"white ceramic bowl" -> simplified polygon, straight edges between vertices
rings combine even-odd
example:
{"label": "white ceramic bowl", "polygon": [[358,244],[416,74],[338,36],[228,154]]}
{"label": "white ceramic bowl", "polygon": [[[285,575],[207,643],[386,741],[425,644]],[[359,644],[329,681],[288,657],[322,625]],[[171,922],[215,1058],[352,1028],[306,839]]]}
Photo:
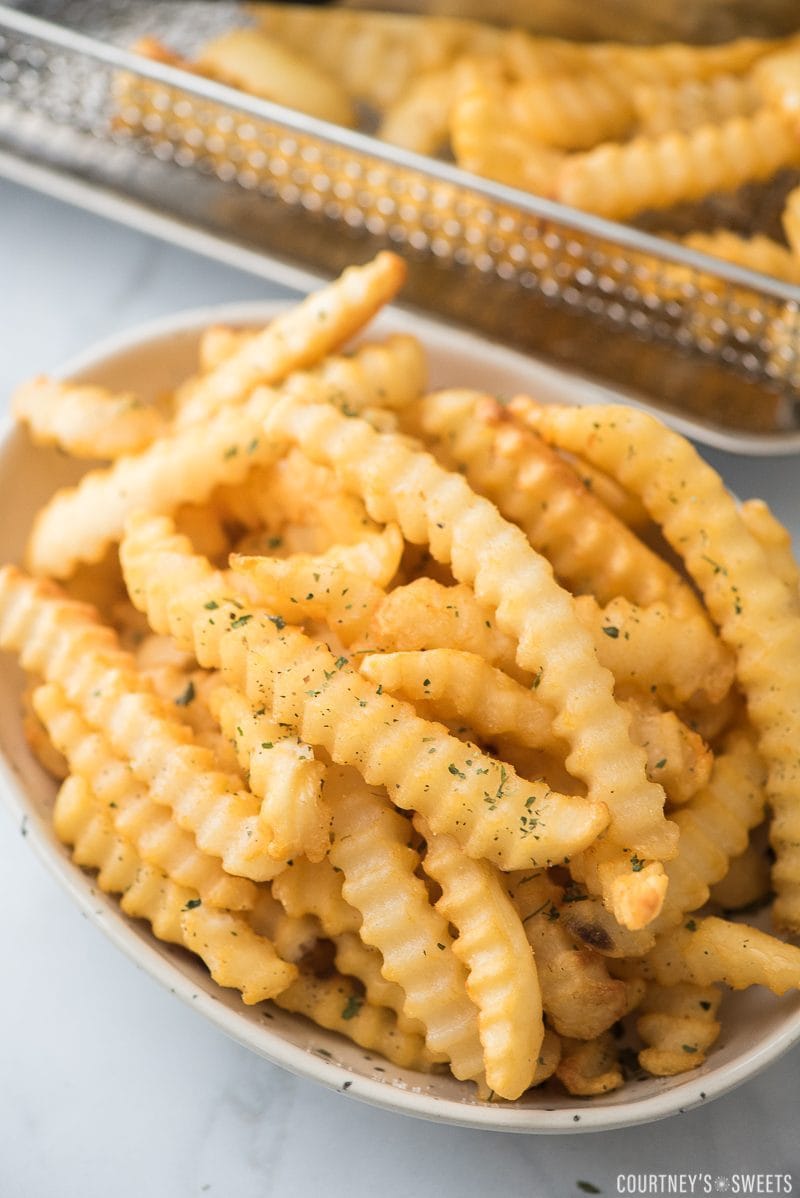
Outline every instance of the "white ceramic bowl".
{"label": "white ceramic bowl", "polygon": [[[678,1078],[632,1081],[621,1090],[598,1099],[581,1100],[547,1089],[511,1105],[477,1102],[471,1088],[448,1077],[432,1077],[404,1071],[332,1034],[267,1004],[245,1008],[236,993],[216,987],[201,964],[182,951],[155,940],[142,925],[125,919],[114,900],[96,890],[93,877],[74,865],[51,829],[50,812],[56,787],[27,750],[18,713],[22,674],[10,657],[2,657],[0,696],[4,717],[0,724],[0,744],[6,793],[30,843],[83,910],[133,961],[240,1043],[281,1066],[377,1106],[442,1122],[517,1132],[548,1133],[609,1129],[658,1119],[685,1110],[730,1090],[776,1059],[800,1038],[800,995],[780,999],[755,991],[729,996],[723,1004],[722,1035],[703,1068]],[[160,320],[103,343],[63,367],[62,376],[136,391],[146,397],[165,391],[191,371],[200,330],[210,323],[263,323],[276,313],[275,303],[216,307]],[[373,325],[375,331],[411,331],[421,336],[428,350],[433,385],[464,384],[504,395],[527,389],[545,399],[579,402],[614,398],[601,389],[579,383],[514,353],[392,310]],[[25,433],[15,429],[0,446],[0,483],[5,517],[0,524],[0,561],[19,560],[34,512],[56,487],[74,480],[84,468],[55,452],[33,449]]]}

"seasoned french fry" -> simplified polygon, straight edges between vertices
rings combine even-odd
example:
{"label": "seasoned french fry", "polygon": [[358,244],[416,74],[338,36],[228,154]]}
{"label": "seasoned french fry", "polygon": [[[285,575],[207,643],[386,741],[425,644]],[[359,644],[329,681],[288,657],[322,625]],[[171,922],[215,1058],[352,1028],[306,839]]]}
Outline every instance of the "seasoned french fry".
{"label": "seasoned french fry", "polygon": [[149,787],[152,799],[171,808],[179,825],[194,835],[200,849],[221,858],[228,871],[257,881],[272,878],[283,868],[269,857],[258,821],[258,801],[250,792],[231,789],[231,779],[214,768],[213,753],[192,743],[190,728],[174,719],[170,708],[153,694],[138,674],[133,659],[121,650],[112,631],[98,624],[92,610],[61,597],[53,585],[29,579],[9,565],[0,572],[0,646],[17,649],[24,667],[61,686],[69,699],[93,727],[104,730],[115,753],[129,761],[134,774]]}
{"label": "seasoned french fry", "polygon": [[699,604],[679,574],[645,545],[585,489],[573,468],[540,439],[518,425],[499,402],[479,392],[450,390],[426,395],[403,413],[406,426],[424,436],[439,460],[449,468],[462,471],[473,489],[491,499],[505,517],[520,526],[535,549],[547,555],[559,580],[575,593],[590,592],[603,604],[621,595],[640,605],[665,600],[679,612],[700,612]]}
{"label": "seasoned french fry", "polygon": [[[761,541],[754,537],[716,472],[701,460],[689,443],[644,413],[619,407],[582,409],[530,405],[526,419],[550,440],[568,448],[577,447],[638,495],[661,526],[668,542],[681,554],[727,644],[737,652],[737,677],[747,700],[748,713],[759,734],[759,747],[768,769],[767,797],[773,808],[771,839],[777,855],[773,876],[777,893],[774,914],[779,925],[800,928],[800,761],[794,748],[800,739],[800,597],[783,570],[777,574]],[[680,503],[681,495],[692,495],[691,503]]]}
{"label": "seasoned french fry", "polygon": [[216,689],[210,699],[211,709],[218,720],[223,732],[234,744],[242,770],[246,773],[250,790],[261,799],[260,819],[271,835],[267,848],[276,861],[284,862],[303,855],[313,862],[321,861],[327,854],[330,841],[331,812],[322,795],[325,766],[314,758],[313,750],[293,736],[285,734],[287,730],[266,714],[256,714],[247,700],[240,692],[223,685]]}
{"label": "seasoned french fry", "polygon": [[192,835],[179,826],[169,810],[151,800],[146,787],[136,782],[127,764],[112,753],[104,736],[93,730],[71,705],[60,687],[49,684],[36,688],[34,705],[53,742],[66,757],[72,772],[85,780],[98,801],[107,808],[115,830],[132,844],[141,859],[166,873],[175,883],[195,890],[210,907],[245,911],[253,906],[256,891],[253,883],[225,872],[220,859],[199,849]]}
{"label": "seasoned french fry", "polygon": [[373,1005],[385,1007],[393,1011],[397,1020],[397,1026],[400,1031],[412,1032],[424,1038],[426,1030],[420,1020],[412,1018],[405,1014],[406,997],[401,987],[383,976],[383,958],[378,950],[363,942],[358,934],[346,931],[335,938],[335,965],[340,974],[357,978],[364,986],[366,999]]}
{"label": "seasoned french fry", "polygon": [[772,571],[782,580],[789,590],[800,591],[800,567],[793,553],[791,536],[788,531],[777,519],[763,500],[757,499],[750,499],[742,502],[739,509],[743,521],[751,534],[755,537],[768,557]]}
{"label": "seasoned french fry", "polygon": [[143,863],[131,844],[114,831],[107,809],[97,801],[84,778],[70,777],[61,787],[53,820],[58,835],[73,846],[76,862],[99,870],[98,881],[102,888],[122,894],[121,905],[126,914],[149,921],[156,936],[180,944],[201,957],[218,985],[240,989],[244,1003],[253,1004],[275,996],[296,978],[296,969],[279,958],[269,940],[255,934],[243,917],[204,906],[194,890],[177,884],[158,868]]}
{"label": "seasoned french fry", "polygon": [[42,768],[54,778],[60,781],[66,778],[70,772],[68,764],[64,756],[53,744],[44,725],[35,710],[33,699],[37,686],[36,680],[30,679],[22,695],[22,725],[26,742]]}
{"label": "seasoned french fry", "polygon": [[301,972],[291,984],[274,997],[275,1004],[283,1009],[304,1015],[319,1025],[342,1034],[363,1048],[376,1051],[394,1064],[404,1068],[428,1072],[435,1059],[426,1048],[424,1040],[415,1033],[401,1030],[393,1013],[387,1008],[373,1005],[360,994],[347,979],[337,976],[319,978]]}
{"label": "seasoned french fry", "polygon": [[688,920],[685,925],[659,937],[655,946],[641,962],[644,973],[664,986],[686,981],[703,986],[723,982],[734,989],[743,989],[753,985],[761,985],[780,995],[791,989],[800,989],[800,949],[755,928],[710,916]]}
{"label": "seasoned french fry", "polygon": [[115,393],[103,387],[66,383],[40,376],[16,390],[12,398],[12,409],[17,420],[27,425],[35,443],[39,445],[57,445],[71,455],[83,458],[114,459],[124,454],[135,453],[149,444],[165,431],[165,421],[158,409],[144,403],[133,394]]}
{"label": "seasoned french fry", "polygon": [[715,1017],[722,997],[718,986],[700,986],[690,983],[680,983],[670,986],[660,986],[650,983],[645,994],[636,1023],[637,1032],[648,1046],[639,1053],[639,1064],[648,1072],[656,1076],[673,1076],[696,1068],[704,1062],[708,1050],[717,1039],[721,1026]]}
{"label": "seasoned french fry", "polygon": [[749,908],[760,903],[766,903],[770,896],[770,862],[768,846],[768,830],[764,824],[751,831],[750,839],[744,852],[731,859],[726,874],[710,888],[710,901],[728,912]]}
{"label": "seasoned french fry", "polygon": [[226,358],[212,371],[199,380],[190,399],[179,410],[177,421],[180,427],[206,419],[228,404],[241,402],[255,387],[279,383],[294,371],[306,369],[353,337],[387,301],[393,297],[404,281],[406,270],[403,259],[384,251],[365,267],[349,267],[338,280],[303,300],[299,305],[273,320],[261,333],[243,343],[236,353]]}
{"label": "seasoned french fry", "polygon": [[594,1039],[587,1041],[562,1038],[562,1056],[555,1073],[569,1094],[586,1097],[609,1093],[623,1085],[624,1079],[619,1065],[616,1043],[610,1033],[605,1032]]}
{"label": "seasoned french fry", "polygon": [[408,844],[409,825],[385,800],[372,792],[354,771],[331,771],[336,793],[332,804],[334,813],[334,839],[330,859],[343,873],[342,891],[345,898],[362,914],[361,937],[382,953],[384,977],[400,985],[406,996],[405,1012],[425,1024],[427,1045],[434,1053],[447,1053],[453,1073],[461,1079],[483,1080],[484,1066],[478,1031],[478,1011],[466,994],[466,971],[455,956],[446,918],[431,907],[424,884],[414,873],[420,857]]}
{"label": "seasoned french fry", "polygon": [[311,914],[318,920],[326,936],[333,937],[359,931],[361,924],[360,912],[344,899],[342,892],[343,874],[327,858],[317,863],[312,863],[303,858],[298,858],[273,881],[272,892],[288,914],[296,919]]}
{"label": "seasoned french fry", "polygon": [[487,1083],[492,1091],[511,1101],[520,1096],[532,1083],[543,1039],[542,998],[533,954],[520,919],[494,869],[486,863],[470,860],[452,837],[431,834],[426,822],[417,817],[414,825],[427,842],[423,862],[426,873],[440,886],[442,893],[434,906],[458,932],[452,950],[467,970],[466,990],[478,1009],[478,1023]]}

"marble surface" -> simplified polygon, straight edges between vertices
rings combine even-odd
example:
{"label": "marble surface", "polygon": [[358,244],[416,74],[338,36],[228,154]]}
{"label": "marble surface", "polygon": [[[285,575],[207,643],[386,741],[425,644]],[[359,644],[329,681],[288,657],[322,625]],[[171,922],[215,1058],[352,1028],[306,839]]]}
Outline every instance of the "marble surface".
{"label": "marble surface", "polygon": [[[792,1173],[795,1193],[800,1187],[800,1155],[796,1127],[800,1098],[800,1049],[754,1080],[707,1107],[650,1127],[575,1137],[519,1137],[449,1128],[380,1112],[286,1074],[229,1041],[138,971],[81,916],[41,866],[0,803],[0,953],[4,983],[0,988],[0,1191],[3,1198],[178,1198],[206,1194],[213,1198],[326,1194],[330,1198],[443,1194],[477,1198],[493,1191],[515,1198],[531,1195],[559,1198],[584,1192],[578,1182],[589,1182],[605,1194],[618,1194],[618,1174],[698,1173],[729,1178],[735,1173]],[[10,388],[35,371],[45,370],[98,338],[158,314],[224,300],[263,298],[279,292],[262,282],[0,181],[0,401],[5,421]],[[800,459],[743,460],[716,453],[709,456],[740,495],[762,494],[800,538]]]}

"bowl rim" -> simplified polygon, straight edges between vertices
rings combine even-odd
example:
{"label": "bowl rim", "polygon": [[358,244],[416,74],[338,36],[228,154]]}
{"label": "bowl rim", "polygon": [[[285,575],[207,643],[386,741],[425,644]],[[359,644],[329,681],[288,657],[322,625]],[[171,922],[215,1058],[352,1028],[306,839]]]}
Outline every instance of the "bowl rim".
{"label": "bowl rim", "polygon": [[[248,1024],[237,1012],[198,985],[173,962],[149,931],[143,937],[121,911],[114,897],[99,892],[92,877],[75,865],[54,839],[49,823],[31,802],[12,761],[0,751],[0,786],[23,834],[46,867],[88,917],[135,964],[190,1007],[196,1009],[232,1039],[286,1070],[382,1109],[456,1126],[531,1134],[547,1134],[604,1131],[643,1124],[690,1110],[726,1093],[763,1070],[800,1041],[800,1009],[785,1016],[780,1031],[768,1041],[701,1075],[687,1074],[684,1081],[645,1098],[635,1098],[609,1106],[586,1103],[565,1108],[499,1106],[475,1101],[461,1102],[372,1079],[284,1039],[278,1031],[259,1027],[259,1043],[255,1043]],[[286,306],[285,301],[267,300],[204,306],[158,317],[98,341],[51,372],[54,377],[66,379],[100,370],[106,361],[145,343],[199,330],[213,324],[243,325],[267,321]],[[420,319],[396,308],[387,308],[370,328],[420,334],[429,347],[474,353],[476,336]],[[543,384],[555,387],[567,402],[579,402],[575,389],[577,380],[505,347],[490,345],[493,360],[510,369],[523,369],[528,376],[541,367]],[[11,423],[0,433],[0,478],[7,459],[31,446],[21,429]],[[610,393],[580,380],[580,402],[606,402]]]}

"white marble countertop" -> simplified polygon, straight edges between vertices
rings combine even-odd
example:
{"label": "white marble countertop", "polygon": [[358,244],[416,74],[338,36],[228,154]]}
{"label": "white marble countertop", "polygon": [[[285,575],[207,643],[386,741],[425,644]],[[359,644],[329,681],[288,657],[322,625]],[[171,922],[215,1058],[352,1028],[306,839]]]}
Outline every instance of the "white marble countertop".
{"label": "white marble countertop", "polygon": [[[0,990],[0,1189],[1,1198],[178,1198],[206,1194],[211,1198],[284,1196],[441,1195],[477,1198],[496,1191],[510,1198],[580,1196],[579,1180],[590,1182],[606,1195],[618,1193],[617,1174],[701,1173],[729,1178],[733,1173],[794,1173],[794,1193],[800,1189],[800,1146],[796,1129],[800,1102],[800,1049],[754,1080],[709,1106],[649,1127],[576,1137],[521,1137],[448,1128],[382,1112],[288,1075],[228,1040],[132,966],[76,909],[35,858],[8,812],[0,805],[0,945],[6,981]],[[219,301],[262,298],[279,292],[254,279],[0,181],[0,401],[5,411],[12,386],[108,334],[162,313]],[[739,495],[765,497],[800,542],[800,458],[745,460],[714,453],[713,461]]]}

